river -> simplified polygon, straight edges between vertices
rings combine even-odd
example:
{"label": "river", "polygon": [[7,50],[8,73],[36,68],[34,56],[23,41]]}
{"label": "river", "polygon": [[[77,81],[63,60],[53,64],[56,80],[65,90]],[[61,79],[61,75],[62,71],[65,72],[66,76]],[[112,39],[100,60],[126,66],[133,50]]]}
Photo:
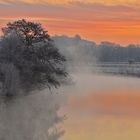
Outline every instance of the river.
{"label": "river", "polygon": [[67,95],[67,99],[65,105],[59,113],[64,114],[68,117],[67,118],[62,125],[62,127],[65,131],[65,135],[59,139],[64,140],[133,140],[131,139],[140,140],[140,134],[139,132],[140,128],[140,78],[117,76],[101,74],[94,74],[90,72],[78,72],[71,75],[75,84],[70,87],[68,87],[64,90],[66,95]]}

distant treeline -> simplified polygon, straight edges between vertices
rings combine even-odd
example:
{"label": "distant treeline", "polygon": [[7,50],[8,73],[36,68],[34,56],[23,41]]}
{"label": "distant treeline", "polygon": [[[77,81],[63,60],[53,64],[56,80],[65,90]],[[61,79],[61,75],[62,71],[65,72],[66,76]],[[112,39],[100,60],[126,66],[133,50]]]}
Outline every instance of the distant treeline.
{"label": "distant treeline", "polygon": [[90,60],[91,61],[96,59],[96,61],[101,62],[127,62],[129,63],[140,62],[140,45],[137,45],[131,44],[127,46],[121,46],[121,45],[109,42],[101,42],[100,44],[96,44],[95,42],[84,40],[78,35],[74,36],[76,37],[58,36],[53,37],[53,38],[56,43],[56,44],[64,54],[70,58],[75,59],[75,58],[77,59],[78,57],[78,61]]}
{"label": "distant treeline", "polygon": [[103,62],[130,62],[128,63],[136,62],[140,62],[140,47],[139,45],[135,45],[131,44],[126,47],[121,46],[117,44],[107,42],[103,42],[95,49],[97,49],[98,55],[97,54],[98,61]]}
{"label": "distant treeline", "polygon": [[[117,44],[105,41],[106,42],[101,42],[100,44],[96,44],[96,43],[91,41],[80,39],[82,38],[78,35],[74,36],[76,37],[60,36],[55,36],[51,38],[55,41],[56,46],[68,57],[68,58],[73,59],[77,58],[82,60],[83,62],[85,59],[85,58],[91,61],[96,58],[96,61],[101,62],[140,62],[140,45],[131,44],[127,46],[122,46],[119,44]],[[0,42],[1,44],[1,40]]]}

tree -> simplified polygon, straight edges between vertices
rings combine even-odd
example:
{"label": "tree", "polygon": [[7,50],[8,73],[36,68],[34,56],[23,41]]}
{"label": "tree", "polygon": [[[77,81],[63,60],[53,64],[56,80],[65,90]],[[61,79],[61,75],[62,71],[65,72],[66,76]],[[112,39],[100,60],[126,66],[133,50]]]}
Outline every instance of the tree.
{"label": "tree", "polygon": [[28,21],[27,21],[23,19],[21,20],[19,20],[12,23],[8,23],[7,26],[7,27],[2,28],[2,30],[4,34],[4,36],[6,36],[13,30],[15,31],[25,45],[30,46],[34,44],[34,43],[50,41],[51,40],[49,34],[48,36],[48,32],[42,28],[41,24]]}
{"label": "tree", "polygon": [[[47,31],[42,28],[41,24],[36,23],[32,22],[29,22],[23,19],[24,20],[19,20],[12,23],[8,23],[6,27],[2,29],[3,33],[2,41],[0,51],[0,81],[2,84],[2,94],[9,96],[17,95],[18,91],[18,89],[21,89],[27,93],[30,91],[43,88],[47,86],[49,89],[53,87],[57,88],[61,84],[60,79],[60,77],[64,77],[63,78],[67,76],[67,74],[64,67],[64,62],[66,61],[65,57],[60,54],[53,41],[47,33]],[[13,88],[13,85],[17,85],[16,87],[14,86]],[[10,75],[6,73],[10,73],[11,77]],[[8,82],[5,81],[10,81]]]}

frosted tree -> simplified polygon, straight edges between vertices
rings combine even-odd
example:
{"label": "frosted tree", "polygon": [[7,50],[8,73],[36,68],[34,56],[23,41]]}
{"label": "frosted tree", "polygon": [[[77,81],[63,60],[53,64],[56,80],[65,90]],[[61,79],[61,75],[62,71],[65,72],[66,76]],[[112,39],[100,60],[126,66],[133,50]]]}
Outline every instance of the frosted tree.
{"label": "frosted tree", "polygon": [[[2,39],[0,45],[0,103],[0,140],[57,140],[65,132],[57,129],[58,125],[64,118],[58,115],[58,112],[60,100],[58,95],[50,94],[47,93],[48,90],[42,91],[37,91],[45,88],[49,89],[54,88],[61,86],[61,81],[67,77],[67,73],[64,66],[65,61],[65,57],[60,54],[53,41],[48,34],[42,27],[41,24],[36,23],[23,20],[19,20],[12,23],[8,23],[7,26],[2,29],[3,33]],[[39,93],[41,94],[28,94],[33,93]],[[29,95],[27,96],[18,96],[20,95]]]}
{"label": "frosted tree", "polygon": [[65,57],[60,54],[53,41],[48,34],[47,31],[42,28],[41,24],[36,23],[27,21],[23,19],[24,20],[19,20],[12,23],[8,23],[6,27],[2,28],[3,34],[1,46],[0,51],[0,73],[1,91],[2,95],[11,96],[16,95],[19,93],[19,89],[24,91],[24,93],[28,94],[30,90],[31,91],[36,89],[40,89],[48,87],[49,88],[55,87],[56,88],[61,85],[61,80],[59,79],[64,78],[68,75],[67,74],[64,67]]}

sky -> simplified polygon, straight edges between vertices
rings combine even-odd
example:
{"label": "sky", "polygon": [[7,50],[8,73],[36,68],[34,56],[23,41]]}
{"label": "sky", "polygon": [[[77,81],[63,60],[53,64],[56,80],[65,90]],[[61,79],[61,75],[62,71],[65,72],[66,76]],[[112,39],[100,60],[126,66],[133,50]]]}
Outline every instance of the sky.
{"label": "sky", "polygon": [[57,34],[58,35],[66,35],[73,36],[77,34],[81,35],[84,39],[92,40],[98,43],[102,41],[109,41],[119,43],[125,45],[132,43],[139,44],[140,42],[139,35],[140,37],[140,1],[138,0],[80,0],[25,0],[0,0],[0,27],[4,27],[7,22],[23,18],[39,22],[41,22],[45,28],[49,31],[49,34],[53,35]]}

